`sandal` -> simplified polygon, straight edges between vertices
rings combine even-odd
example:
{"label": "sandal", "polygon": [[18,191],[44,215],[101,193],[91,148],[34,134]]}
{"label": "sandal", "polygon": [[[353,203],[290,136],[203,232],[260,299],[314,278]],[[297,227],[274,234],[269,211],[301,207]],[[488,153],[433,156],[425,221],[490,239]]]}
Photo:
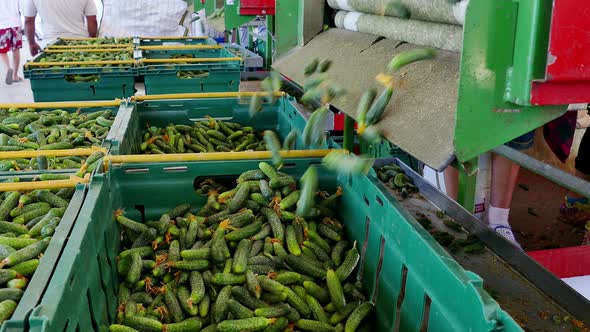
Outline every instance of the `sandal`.
{"label": "sandal", "polygon": [[8,85],[11,85],[13,81],[13,76],[14,72],[13,69],[8,69],[7,74],[5,79],[5,83]]}
{"label": "sandal", "polygon": [[517,247],[521,249],[520,245],[517,241],[511,228],[507,226],[503,225],[495,224],[490,224],[490,227],[500,235],[506,239]]}

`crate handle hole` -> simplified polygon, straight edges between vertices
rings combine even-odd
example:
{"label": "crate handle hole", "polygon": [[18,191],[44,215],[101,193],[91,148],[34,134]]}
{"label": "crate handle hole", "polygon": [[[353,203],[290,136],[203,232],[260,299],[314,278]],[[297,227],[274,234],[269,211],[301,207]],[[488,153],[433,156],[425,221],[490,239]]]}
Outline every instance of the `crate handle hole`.
{"label": "crate handle hole", "polygon": [[68,329],[70,321],[71,320],[67,319],[66,320],[63,331],[65,332],[69,330]]}
{"label": "crate handle hole", "polygon": [[140,213],[141,217],[142,224],[144,221],[145,223],[145,206],[143,205],[135,205],[134,209],[135,208]]}
{"label": "crate handle hole", "polygon": [[128,168],[130,169],[125,169],[125,173],[127,174],[144,173],[149,173],[149,169],[147,168]]}
{"label": "crate handle hole", "polygon": [[359,265],[359,270],[357,276],[357,280],[362,282],[364,270],[364,263],[367,249],[369,240],[369,233],[371,220],[367,215],[365,223],[365,234],[363,242],[361,249]]}
{"label": "crate handle hole", "polygon": [[422,320],[420,330],[418,331],[423,332],[427,332],[428,330],[429,316],[430,315],[431,303],[432,302],[430,298],[426,293],[424,296],[424,308]]}
{"label": "crate handle hole", "polygon": [[93,97],[94,96],[96,95],[96,91],[94,86],[92,85],[90,85],[90,89],[92,90]]}
{"label": "crate handle hole", "polygon": [[353,181],[352,177],[350,174],[348,177],[348,183],[349,187],[352,187]]}
{"label": "crate handle hole", "polygon": [[380,196],[376,196],[376,200],[378,204],[379,204],[382,208],[384,204],[383,201]]}
{"label": "crate handle hole", "polygon": [[297,166],[296,163],[291,162],[289,163],[284,163],[282,167],[283,169],[287,169],[296,167]]}
{"label": "crate handle hole", "polygon": [[376,271],[375,282],[375,286],[372,298],[372,303],[376,303],[378,292],[379,294],[380,274],[382,269],[384,257],[385,238],[381,234],[380,239],[380,245],[379,258]]}
{"label": "crate handle hole", "polygon": [[90,290],[88,288],[86,293],[87,301],[91,318],[91,322],[93,327],[95,331],[99,331],[99,325],[96,320],[96,318],[94,314],[93,306],[90,294]]}
{"label": "crate handle hole", "polygon": [[365,203],[369,208],[370,205],[369,201],[366,196],[367,195],[363,195],[363,199]]}
{"label": "crate handle hole", "polygon": [[402,278],[401,282],[400,293],[399,293],[396,305],[396,311],[394,327],[393,331],[395,332],[399,332],[400,330],[401,316],[401,310],[405,296],[407,280],[408,269],[404,264],[402,267]]}
{"label": "crate handle hole", "polygon": [[175,173],[181,172],[185,172],[188,171],[188,167],[186,166],[177,166],[173,167],[167,167],[163,168],[164,172]]}

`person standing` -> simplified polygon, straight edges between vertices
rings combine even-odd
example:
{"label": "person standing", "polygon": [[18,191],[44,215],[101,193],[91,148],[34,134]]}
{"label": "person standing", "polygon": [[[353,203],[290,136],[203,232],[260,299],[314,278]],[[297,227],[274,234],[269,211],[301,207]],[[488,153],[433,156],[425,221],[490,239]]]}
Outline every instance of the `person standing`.
{"label": "person standing", "polygon": [[43,50],[35,40],[35,18],[38,14],[42,17],[43,38],[46,44],[60,38],[93,38],[97,36],[98,25],[96,16],[97,10],[94,0],[24,0],[25,31],[31,52],[33,56]]}
{"label": "person standing", "polygon": [[[22,35],[20,13],[19,0],[0,0],[0,60],[6,68],[5,84],[9,85],[15,82],[23,81],[18,75],[19,64],[20,60],[20,50],[22,47]],[[12,52],[12,66],[11,66],[8,52]]]}

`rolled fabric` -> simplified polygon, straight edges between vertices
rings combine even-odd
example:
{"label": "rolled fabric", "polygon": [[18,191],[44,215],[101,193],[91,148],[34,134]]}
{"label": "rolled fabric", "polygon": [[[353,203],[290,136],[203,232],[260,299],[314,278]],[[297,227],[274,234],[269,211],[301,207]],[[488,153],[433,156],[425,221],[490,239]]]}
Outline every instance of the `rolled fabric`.
{"label": "rolled fabric", "polygon": [[373,15],[356,12],[339,11],[336,15],[335,20],[336,27],[343,29],[360,32],[373,34],[417,45],[437,48],[454,52],[460,52],[462,48],[462,27],[455,25],[435,23],[384,16]]}
{"label": "rolled fabric", "polygon": [[418,20],[439,23],[462,25],[464,20],[462,16],[464,15],[464,10],[469,0],[458,1],[440,0],[328,0],[328,5],[332,8],[339,10],[364,13],[382,16],[394,17],[398,16],[396,6],[401,4],[410,12],[412,20]]}

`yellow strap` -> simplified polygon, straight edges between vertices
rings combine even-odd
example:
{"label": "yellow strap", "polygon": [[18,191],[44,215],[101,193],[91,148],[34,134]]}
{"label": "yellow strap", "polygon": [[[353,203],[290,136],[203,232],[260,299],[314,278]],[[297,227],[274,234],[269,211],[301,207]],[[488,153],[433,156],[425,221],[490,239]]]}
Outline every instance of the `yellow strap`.
{"label": "yellow strap", "polygon": [[[132,96],[130,100],[134,101],[157,100],[166,99],[192,99],[215,98],[233,98],[246,97],[261,96],[265,96],[268,94],[265,92],[214,92],[210,93],[193,93],[171,94],[154,95],[140,96]],[[282,91],[277,91],[273,94],[278,97],[282,97],[286,95],[286,93]]]}
{"label": "yellow strap", "polygon": [[242,58],[238,57],[230,57],[226,58],[186,58],[164,59],[143,59],[139,62],[148,63],[191,63],[214,62],[221,62],[238,61],[242,61]]}
{"label": "yellow strap", "polygon": [[120,64],[134,64],[138,62],[135,60],[110,60],[108,61],[81,61],[59,62],[28,62],[25,64],[25,68],[30,67],[40,67],[55,66],[78,65],[102,65],[115,64],[113,65]]}
{"label": "yellow strap", "polygon": [[172,36],[154,36],[152,37],[140,37],[140,40],[166,40],[185,39],[205,40],[209,38],[206,36],[176,36],[178,37]]}
{"label": "yellow strap", "polygon": [[87,49],[79,49],[75,48],[69,49],[46,49],[42,52],[47,53],[56,53],[77,52],[99,53],[112,52],[129,52],[129,53],[133,51],[133,48],[132,48],[126,47],[128,48],[101,48],[95,49],[91,48]]}
{"label": "yellow strap", "polygon": [[[109,161],[114,164],[119,163],[140,163],[163,162],[177,162],[200,161],[242,160],[259,159],[271,159],[273,154],[269,151],[246,151],[244,152],[225,152],[203,153],[175,154],[141,155],[109,155],[104,158],[104,162],[105,170],[107,170]],[[280,151],[282,158],[319,158],[324,157],[331,152],[336,151],[346,151],[344,150],[335,150],[326,149],[322,150],[302,150]]]}
{"label": "yellow strap", "polygon": [[45,48],[45,50],[52,49],[82,49],[103,48],[132,48],[134,44],[128,43],[126,44],[107,44],[85,45],[50,45]]}
{"label": "yellow strap", "polygon": [[80,183],[88,183],[90,179],[90,174],[86,174],[84,178],[74,176],[70,176],[70,179],[66,180],[43,181],[23,182],[18,182],[0,183],[0,192],[13,191],[29,191],[39,189],[55,189],[73,187]]}
{"label": "yellow strap", "polygon": [[0,159],[32,158],[40,156],[53,157],[78,156],[88,156],[95,152],[100,151],[107,153],[107,149],[100,147],[93,147],[89,148],[74,149],[60,150],[45,150],[23,151],[12,151],[0,152]]}
{"label": "yellow strap", "polygon": [[0,104],[0,108],[17,108],[21,109],[28,108],[36,109],[47,108],[57,109],[64,108],[82,108],[103,107],[107,107],[120,106],[121,101],[120,99],[116,99],[112,101],[100,101],[78,102],[49,102],[27,103],[14,103]]}
{"label": "yellow strap", "polygon": [[153,46],[140,46],[139,49],[144,50],[189,50],[210,49],[220,49],[224,48],[220,45],[155,45]]}

